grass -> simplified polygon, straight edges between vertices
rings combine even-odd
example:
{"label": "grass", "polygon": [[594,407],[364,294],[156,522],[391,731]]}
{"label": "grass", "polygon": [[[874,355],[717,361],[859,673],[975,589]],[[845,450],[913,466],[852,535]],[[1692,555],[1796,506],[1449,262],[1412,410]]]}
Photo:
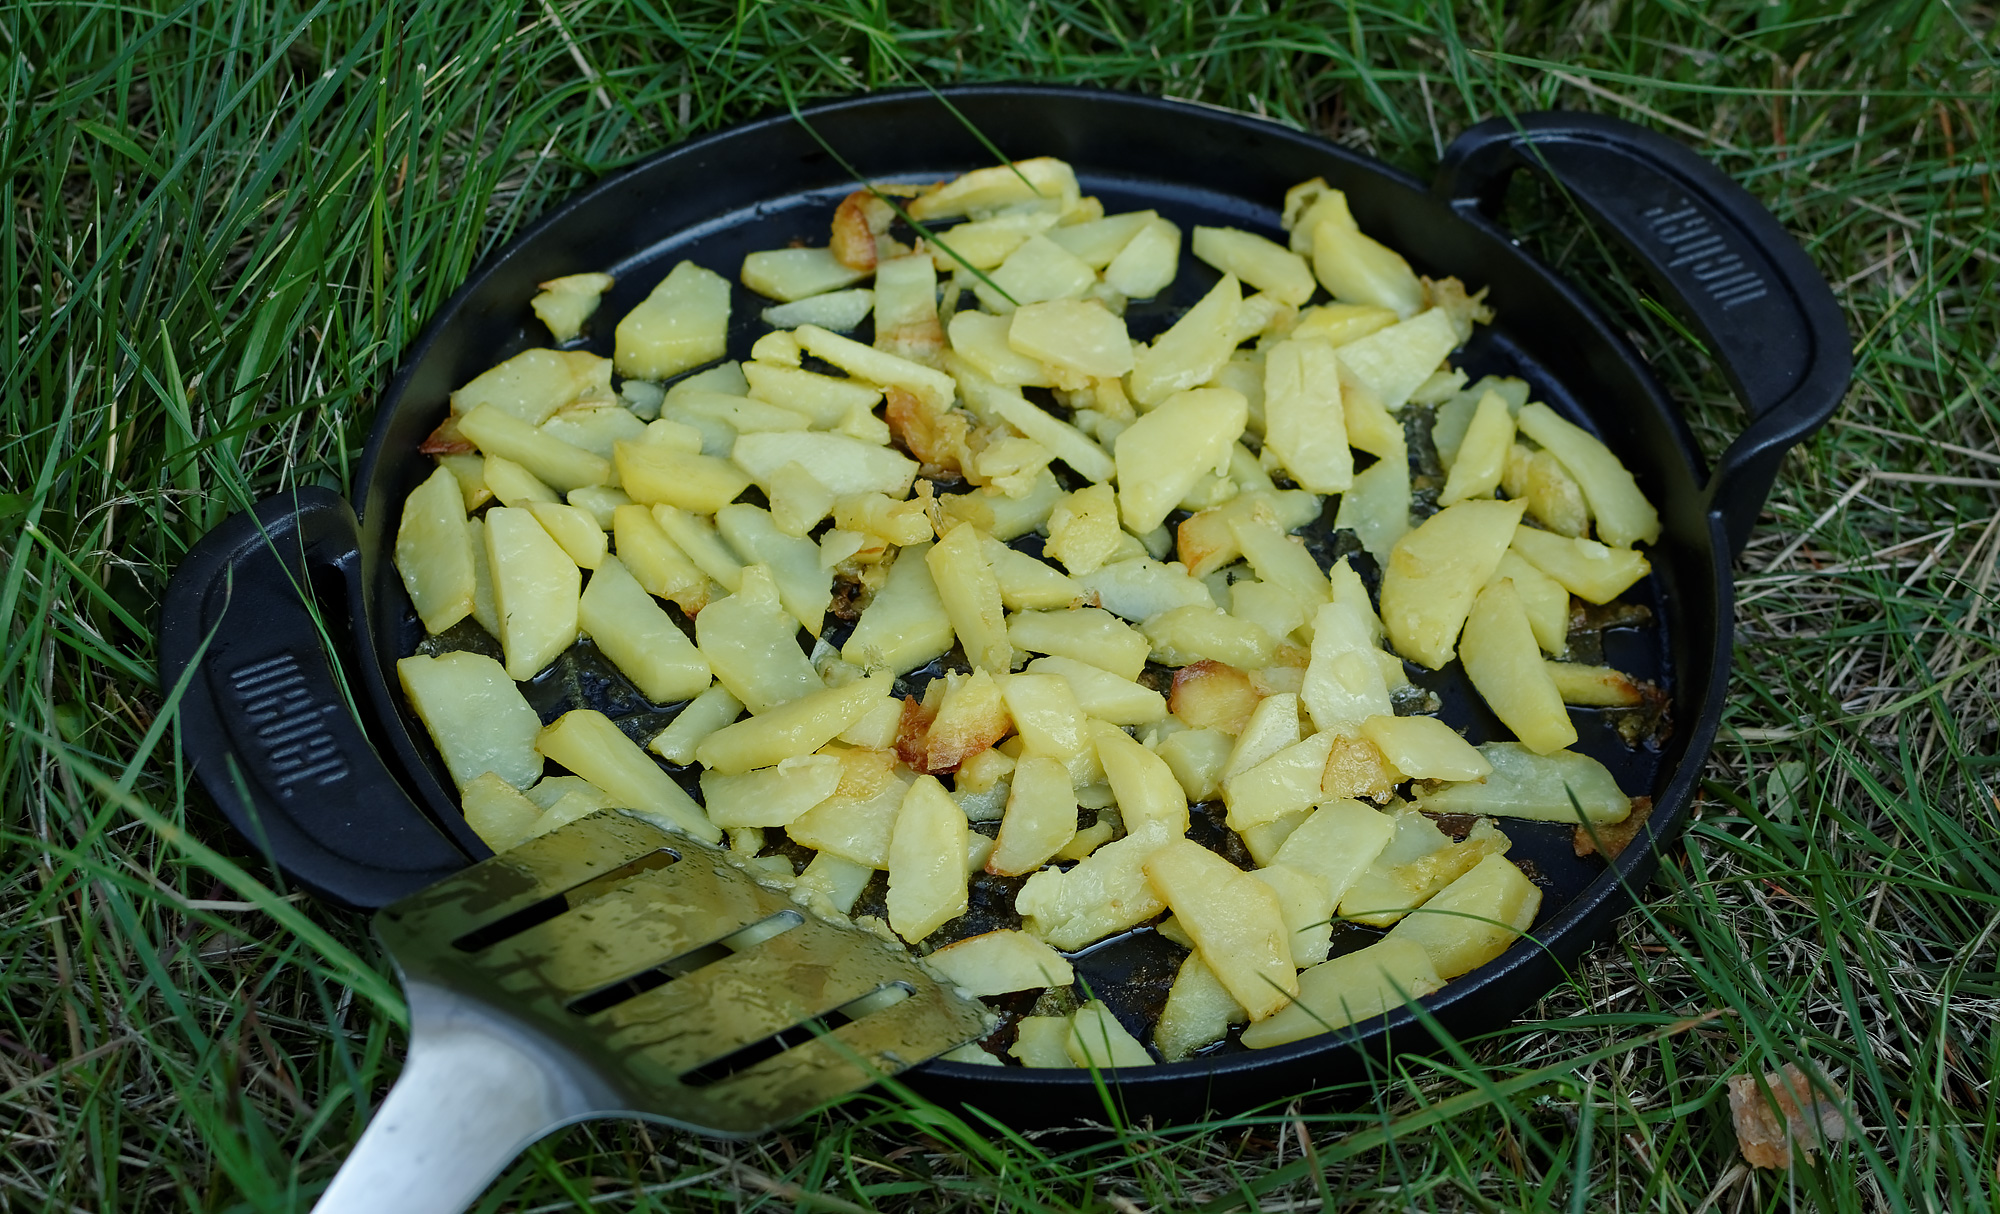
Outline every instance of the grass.
{"label": "grass", "polygon": [[[192,1],[146,5],[20,3],[1,9],[0,261],[14,306],[0,314],[0,714],[0,1210],[304,1210],[353,1140],[402,1052],[402,1007],[361,922],[280,891],[202,802],[177,759],[172,695],[155,681],[152,623],[166,578],[194,539],[233,509],[294,484],[348,485],[374,400],[404,346],[478,260],[566,193],[654,149],[778,104],[924,80],[1067,79],[1255,110],[1424,174],[1456,131],[1492,114],[1555,106],[1616,113],[1682,136],[1772,207],[1834,284],[1857,339],[1856,386],[1835,424],[1789,460],[1741,566],[1737,671],[1698,817],[1642,911],[1515,1027],[1432,1057],[1403,1056],[1368,1098],[1163,1133],[1130,1126],[1093,1145],[1015,1138],[872,1095],[755,1145],[722,1145],[615,1122],[571,1130],[531,1149],[485,1198],[482,1209],[1575,1210],[1991,1210],[1999,1182],[2000,802],[1996,802],[2000,426],[1995,14],[1990,6],[1897,0],[1438,5],[943,0],[931,5],[540,0],[520,6]],[[1595,288],[1686,406],[1712,454],[1739,422],[1719,374],[1677,337],[1618,262],[1529,192],[1513,211],[1543,254]],[[1745,1169],[1727,1122],[1727,1078],[1812,1060],[1848,1091],[1853,1140],[1787,1173]]]}

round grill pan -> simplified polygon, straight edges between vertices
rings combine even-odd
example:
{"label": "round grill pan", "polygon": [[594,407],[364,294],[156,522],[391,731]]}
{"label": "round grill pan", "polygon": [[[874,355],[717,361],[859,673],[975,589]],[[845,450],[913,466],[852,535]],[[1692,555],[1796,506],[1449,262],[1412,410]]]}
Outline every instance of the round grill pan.
{"label": "round grill pan", "polygon": [[[1650,577],[1631,590],[1602,640],[1606,661],[1666,689],[1668,727],[1629,745],[1607,712],[1574,708],[1582,749],[1608,765],[1627,792],[1654,800],[1647,831],[1614,862],[1575,856],[1567,826],[1503,821],[1545,897],[1531,937],[1422,1002],[1435,1023],[1457,1036],[1497,1028],[1543,993],[1630,902],[1684,822],[1721,712],[1731,646],[1731,558],[1748,536],[1784,451],[1825,423],[1852,371],[1847,329],[1824,281],[1774,218],[1723,174],[1678,144],[1631,124],[1587,114],[1543,113],[1483,122],[1451,144],[1431,185],[1279,125],[1210,107],[1066,87],[980,86],[947,91],[951,106],[1010,158],[1057,155],[1112,212],[1151,207],[1181,225],[1228,224],[1279,237],[1278,206],[1289,186],[1318,175],[1345,191],[1361,228],[1406,256],[1419,272],[1486,288],[1499,318],[1452,358],[1471,375],[1518,374],[1554,409],[1602,438],[1632,470],[1664,521]],[[823,241],[834,204],[855,187],[840,159],[869,179],[937,180],[993,161],[979,139],[931,93],[884,93],[765,119],[681,145],[603,182],[553,211],[479,269],[434,319],[387,389],[358,480],[358,512],[329,491],[301,490],[228,520],[197,545],[170,584],[161,622],[162,681],[186,681],[182,748],[229,821],[291,879],[343,906],[378,908],[490,854],[462,820],[450,781],[396,685],[393,665],[425,639],[389,559],[400,502],[432,468],[417,446],[445,415],[448,392],[502,359],[549,339],[526,305],[540,280],[589,269],[617,275],[585,347],[609,355],[611,325],[683,257],[731,276],[747,251]],[[1546,176],[1632,257],[1721,365],[1749,420],[1711,473],[1672,401],[1610,322],[1494,222],[1508,178],[1521,167]],[[1265,1102],[1359,1074],[1421,1022],[1409,1010],[1265,1052],[1228,1047],[1186,1062],[1111,1073],[1127,1112],[1170,1120]],[[927,1095],[978,1105],[1019,1125],[1045,1124],[1096,1106],[1090,1073],[936,1063],[908,1076]],[[1079,975],[1137,1029],[1157,1007],[1180,951],[1144,927],[1082,954]],[[650,705],[583,645],[525,687],[547,719],[584,702],[608,712],[644,740],[676,707]],[[1474,743],[1507,735],[1453,667],[1412,675]],[[1171,292],[1130,309],[1133,336],[1152,337],[1208,289],[1214,273],[1187,254]],[[737,286],[730,357],[746,357],[765,301]],[[1304,532],[1323,562],[1342,547],[1328,517]],[[1012,902],[974,889],[975,908]]]}

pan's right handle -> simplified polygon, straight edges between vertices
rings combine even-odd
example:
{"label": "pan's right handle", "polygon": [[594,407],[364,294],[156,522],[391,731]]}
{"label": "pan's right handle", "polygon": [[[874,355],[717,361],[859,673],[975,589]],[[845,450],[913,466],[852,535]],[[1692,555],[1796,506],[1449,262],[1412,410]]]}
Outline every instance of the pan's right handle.
{"label": "pan's right handle", "polygon": [[1845,394],[1854,364],[1846,322],[1823,276],[1776,218],[1744,188],[1689,148],[1651,130],[1607,116],[1573,112],[1542,112],[1488,120],[1465,131],[1446,151],[1432,191],[1466,218],[1490,227],[1512,172],[1524,167],[1546,175],[1642,262],[1676,311],[1713,352],[1752,420],[1726,450],[1708,486],[1709,508],[1722,515],[1733,552],[1741,552],[1787,450],[1825,424]]}
{"label": "pan's right handle", "polygon": [[[359,626],[351,617],[360,575],[358,527],[347,501],[324,489],[306,488],[231,517],[196,543],[169,583],[160,619],[160,675],[163,689],[187,681],[179,706],[181,748],[204,786],[235,828],[273,863],[311,891],[352,907],[378,908],[458,870],[471,862],[413,802],[369,741],[328,649],[336,635]],[[337,588],[325,613],[316,610],[312,589],[316,580]]]}

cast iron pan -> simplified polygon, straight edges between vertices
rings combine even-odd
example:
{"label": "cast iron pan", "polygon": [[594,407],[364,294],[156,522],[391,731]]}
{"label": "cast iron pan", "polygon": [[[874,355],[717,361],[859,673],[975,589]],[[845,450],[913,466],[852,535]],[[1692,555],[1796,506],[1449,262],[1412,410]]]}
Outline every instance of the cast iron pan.
{"label": "cast iron pan", "polygon": [[[1623,599],[1651,610],[1651,624],[1605,632],[1606,660],[1668,689],[1672,730],[1661,740],[1629,747],[1602,711],[1574,710],[1582,749],[1608,764],[1628,793],[1653,797],[1652,837],[1611,863],[1574,857],[1567,827],[1504,822],[1546,894],[1532,937],[1423,1002],[1440,1025],[1459,1036],[1496,1028],[1551,987],[1651,875],[1661,846],[1682,828],[1722,707],[1731,648],[1731,560],[1750,532],[1784,451],[1820,426],[1837,406],[1852,370],[1847,331],[1827,286],[1783,228],[1746,192],[1682,146],[1621,120],[1547,112],[1480,123],[1451,144],[1431,186],[1307,135],[1231,112],[1148,98],[1060,87],[991,86],[951,90],[951,104],[1010,157],[1057,155],[1112,212],[1151,207],[1182,225],[1231,224],[1279,237],[1278,208],[1287,187],[1318,175],[1345,191],[1362,228],[1406,255],[1420,272],[1487,288],[1499,318],[1453,358],[1471,374],[1520,374],[1550,406],[1599,435],[1628,464],[1664,519],[1651,576]],[[410,350],[384,398],[358,482],[360,515],[327,490],[304,489],[229,520],[198,543],[169,586],[161,626],[162,682],[171,686],[197,662],[181,706],[183,750],[229,821],[296,882],[341,905],[377,908],[490,853],[464,824],[445,772],[396,688],[392,665],[424,640],[389,558],[400,502],[433,466],[416,448],[445,413],[447,392],[509,355],[549,339],[526,305],[539,280],[590,269],[618,276],[585,346],[609,355],[611,325],[683,257],[732,277],[746,251],[824,241],[833,206],[854,184],[820,139],[870,179],[932,180],[993,162],[966,126],[927,92],[860,97],[805,112],[814,132],[782,114],[682,145],[603,182],[551,213],[476,272]],[[1711,474],[1675,407],[1631,346],[1579,293],[1514,243],[1492,218],[1516,168],[1541,172],[1638,262],[1724,369],[1750,420]],[[1189,1061],[1112,1074],[1127,1112],[1170,1120],[1258,1104],[1361,1074],[1418,1021],[1405,1010],[1341,1032],[1258,1053],[1231,1046]],[[1098,1108],[1088,1073],[931,1063],[911,1074],[918,1089],[1033,1126]],[[1144,927],[1079,958],[1082,977],[1141,1032],[1180,951]],[[673,706],[650,705],[582,648],[523,688],[548,719],[578,701],[605,709],[643,740],[670,718]],[[1453,668],[1415,673],[1474,742],[1505,735]],[[1209,287],[1214,275],[1188,254],[1170,296],[1132,308],[1133,335],[1150,338]],[[738,287],[731,357],[746,357],[763,301]],[[332,656],[301,595],[309,589],[325,618]],[[1337,541],[1323,524],[1310,534],[1324,558]]]}

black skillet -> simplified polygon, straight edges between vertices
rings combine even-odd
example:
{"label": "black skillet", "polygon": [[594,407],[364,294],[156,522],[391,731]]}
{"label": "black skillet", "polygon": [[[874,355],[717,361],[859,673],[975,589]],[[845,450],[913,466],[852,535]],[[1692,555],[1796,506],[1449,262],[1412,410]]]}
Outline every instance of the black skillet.
{"label": "black skillet", "polygon": [[[1497,1028],[1547,990],[1630,902],[1684,822],[1722,710],[1731,649],[1731,560],[1749,535],[1785,451],[1820,427],[1838,404],[1852,369],[1846,326],[1823,279],[1779,223],[1744,190],[1683,146],[1625,122],[1589,114],[1539,113],[1480,123],[1451,144],[1431,185],[1310,136],[1235,112],[1077,88],[1005,85],[950,90],[951,104],[1008,157],[1061,156],[1111,212],[1151,207],[1181,224],[1233,224],[1278,237],[1278,207],[1287,187],[1318,175],[1345,191],[1360,225],[1427,273],[1487,288],[1499,318],[1453,359],[1472,374],[1520,374],[1550,406],[1599,435],[1631,468],[1664,520],[1651,575],[1624,598],[1652,610],[1652,624],[1605,633],[1607,659],[1668,689],[1673,730],[1662,741],[1628,747],[1602,712],[1575,710],[1581,749],[1607,763],[1628,792],[1654,799],[1651,836],[1612,863],[1574,857],[1567,828],[1507,822],[1516,860],[1529,860],[1546,893],[1534,936],[1423,1002],[1441,1026],[1459,1036]],[[181,706],[183,750],[228,820],[291,879],[337,904],[376,908],[490,854],[463,822],[444,770],[396,688],[392,665],[423,639],[389,558],[400,501],[432,467],[416,448],[445,413],[447,392],[505,357],[549,339],[526,305],[541,279],[603,269],[619,279],[599,317],[617,318],[683,257],[732,275],[745,251],[823,242],[834,203],[854,187],[845,170],[797,120],[778,115],[682,145],[610,178],[557,209],[477,270],[410,350],[385,396],[358,480],[360,514],[327,490],[303,489],[228,520],[197,544],[170,584],[161,621],[162,683],[171,687],[198,660]],[[1612,323],[1494,222],[1509,176],[1520,167],[1542,173],[1633,258],[1720,364],[1751,420],[1711,473],[1673,402]],[[1258,1104],[1362,1074],[1416,1018],[1405,1010],[1351,1029],[1259,1053],[1230,1046],[1190,1061],[1114,1073],[1128,1112],[1171,1120]],[[869,179],[935,180],[993,160],[968,128],[928,93],[889,93],[806,110],[817,136]],[[931,1063],[910,1074],[919,1090],[1036,1126],[1097,1108],[1088,1073]],[[1137,1029],[1175,948],[1144,928],[1079,960],[1082,974]],[[526,688],[549,717],[580,696],[650,732],[668,716],[588,663],[561,663]],[[1132,309],[1134,336],[1150,337],[1208,288],[1213,275],[1188,254],[1170,296]],[[1451,669],[1423,679],[1473,741],[1505,736]],[[745,357],[763,302],[738,287],[730,356]],[[600,318],[587,347],[609,354],[611,323]],[[326,622],[323,634],[300,597],[309,586]]]}

